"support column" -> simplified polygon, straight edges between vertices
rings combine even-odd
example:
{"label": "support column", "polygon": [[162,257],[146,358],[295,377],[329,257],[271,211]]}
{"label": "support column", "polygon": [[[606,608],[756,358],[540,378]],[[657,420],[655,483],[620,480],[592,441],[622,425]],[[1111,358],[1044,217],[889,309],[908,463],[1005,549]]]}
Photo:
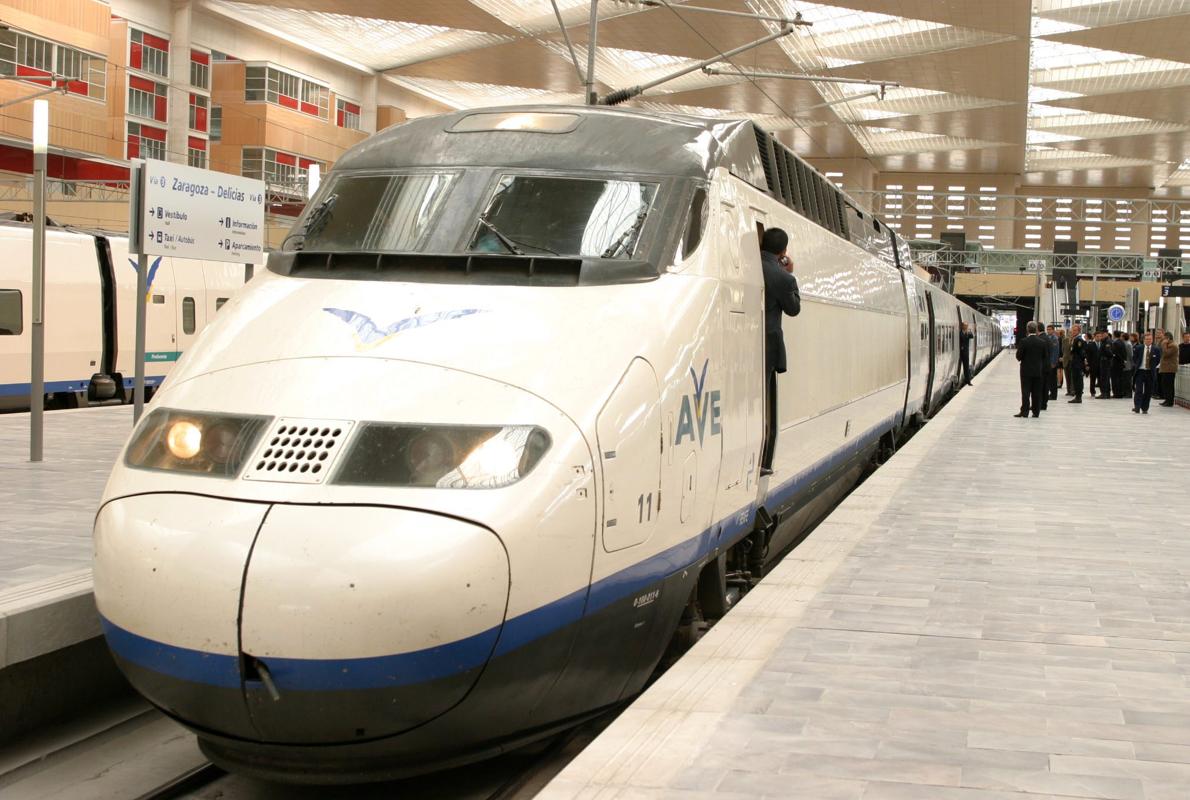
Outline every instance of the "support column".
{"label": "support column", "polygon": [[192,19],[192,0],[171,0],[171,18],[169,70],[169,80],[170,86],[167,137],[168,161],[176,163],[186,164],[189,132],[190,58]]}
{"label": "support column", "polygon": [[377,110],[380,78],[378,74],[362,80],[361,113],[361,129],[369,133],[376,133],[379,129],[377,125]]}

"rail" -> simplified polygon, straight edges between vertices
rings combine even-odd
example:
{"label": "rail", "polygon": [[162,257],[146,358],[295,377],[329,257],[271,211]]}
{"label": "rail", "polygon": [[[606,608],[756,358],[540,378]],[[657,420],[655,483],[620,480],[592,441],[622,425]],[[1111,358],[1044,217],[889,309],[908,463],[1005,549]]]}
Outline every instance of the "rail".
{"label": "rail", "polygon": [[1138,279],[1148,281],[1167,281],[1190,277],[1190,258],[1153,258],[1133,253],[1086,253],[1067,255],[1029,250],[972,250],[958,251],[938,248],[934,242],[909,242],[915,260],[925,268],[935,267],[940,270],[965,272],[1008,273],[1036,270],[1040,264],[1045,273],[1051,274],[1054,266],[1076,269],[1080,276],[1095,276]]}

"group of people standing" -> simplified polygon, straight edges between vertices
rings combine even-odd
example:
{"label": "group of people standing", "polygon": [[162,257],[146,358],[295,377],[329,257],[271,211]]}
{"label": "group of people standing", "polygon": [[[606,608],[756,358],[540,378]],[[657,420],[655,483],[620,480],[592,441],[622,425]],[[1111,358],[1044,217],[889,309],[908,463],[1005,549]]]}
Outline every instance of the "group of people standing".
{"label": "group of people standing", "polygon": [[1140,334],[1100,329],[1093,336],[1083,333],[1080,325],[1073,325],[1069,334],[1053,325],[1047,325],[1044,330],[1035,322],[1028,322],[1026,336],[1017,345],[1022,395],[1021,410],[1015,417],[1039,417],[1041,411],[1047,410],[1049,400],[1057,400],[1057,389],[1064,384],[1071,403],[1082,403],[1085,379],[1089,375],[1091,396],[1101,399],[1132,397],[1134,413],[1147,414],[1154,394],[1166,408],[1174,405],[1174,380],[1179,363],[1190,363],[1190,332],[1184,334],[1181,348],[1174,343],[1172,334],[1159,328]]}

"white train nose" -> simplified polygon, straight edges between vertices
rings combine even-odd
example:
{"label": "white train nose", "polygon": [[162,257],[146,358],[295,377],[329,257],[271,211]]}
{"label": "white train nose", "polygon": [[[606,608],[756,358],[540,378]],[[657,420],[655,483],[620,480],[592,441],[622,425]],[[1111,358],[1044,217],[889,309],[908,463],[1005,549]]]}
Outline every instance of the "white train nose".
{"label": "white train nose", "polygon": [[110,645],[129,678],[142,693],[187,722],[228,735],[277,742],[349,742],[398,733],[440,715],[462,700],[491,656],[502,629],[508,602],[509,562],[501,540],[487,528],[438,514],[383,507],[270,505],[158,493],[116,500],[104,507],[96,521],[96,595]]}
{"label": "white train nose", "polygon": [[254,545],[244,584],[241,647],[248,658],[245,688],[253,720],[263,738],[270,741],[349,741],[396,733],[431,719],[462,700],[491,656],[504,621],[509,591],[509,562],[501,541],[486,528],[437,514],[390,508],[351,506],[275,506],[270,510]]}

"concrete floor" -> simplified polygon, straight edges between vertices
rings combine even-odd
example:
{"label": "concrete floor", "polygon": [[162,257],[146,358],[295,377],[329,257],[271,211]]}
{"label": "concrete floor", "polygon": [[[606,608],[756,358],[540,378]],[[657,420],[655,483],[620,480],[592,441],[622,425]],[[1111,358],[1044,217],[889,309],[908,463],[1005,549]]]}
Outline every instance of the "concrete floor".
{"label": "concrete floor", "polygon": [[102,490],[114,461],[132,428],[132,407],[128,406],[45,413],[44,460],[38,464],[29,463],[29,414],[0,414],[0,592],[23,584],[50,579],[67,572],[91,567],[91,528]]}
{"label": "concrete floor", "polygon": [[1039,800],[1043,798],[1111,798],[1121,800],[1186,800],[1190,795],[1190,412],[1155,406],[1148,416],[1132,415],[1130,400],[1090,400],[1069,406],[1062,395],[1039,420],[1011,418],[1020,403],[1016,361],[1008,350],[856,492],[754,591],[575,760],[540,798],[805,798],[811,800]]}

